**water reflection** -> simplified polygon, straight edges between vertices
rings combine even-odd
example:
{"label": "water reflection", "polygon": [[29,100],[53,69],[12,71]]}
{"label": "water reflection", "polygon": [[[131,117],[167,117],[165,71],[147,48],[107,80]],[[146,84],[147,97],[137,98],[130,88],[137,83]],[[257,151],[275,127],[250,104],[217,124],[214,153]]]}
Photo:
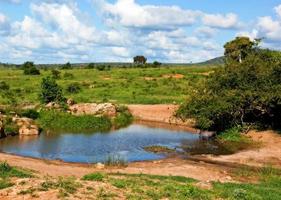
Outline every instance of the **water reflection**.
{"label": "water reflection", "polygon": [[68,133],[44,133],[36,137],[11,137],[0,140],[0,150],[4,152],[39,158],[50,159],[58,159],[70,162],[83,162],[87,163],[94,162],[102,162],[106,160],[109,155],[119,155],[129,162],[134,161],[151,160],[163,158],[165,155],[149,153],[142,149],[146,146],[150,146],[154,145],[165,146],[171,148],[175,148],[182,150],[181,146],[189,145],[191,146],[195,144],[199,141],[199,136],[190,132],[149,127],[142,125],[132,125],[127,128],[107,133],[78,134]]}

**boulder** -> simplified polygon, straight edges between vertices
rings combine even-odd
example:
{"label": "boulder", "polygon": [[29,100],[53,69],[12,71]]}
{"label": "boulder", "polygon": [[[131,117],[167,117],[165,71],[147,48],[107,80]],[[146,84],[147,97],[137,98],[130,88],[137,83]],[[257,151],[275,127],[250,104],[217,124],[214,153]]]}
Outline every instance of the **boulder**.
{"label": "boulder", "polygon": [[30,125],[28,126],[24,125],[20,127],[19,130],[19,135],[29,136],[34,135],[39,135],[39,129],[37,125]]}
{"label": "boulder", "polygon": [[39,132],[39,127],[33,122],[35,121],[29,118],[20,118],[14,117],[13,120],[19,128],[19,135],[39,135],[40,131]]}
{"label": "boulder", "polygon": [[59,109],[60,107],[60,105],[59,104],[54,102],[52,102],[48,103],[45,107],[48,109]]}
{"label": "boulder", "polygon": [[116,116],[116,112],[117,113],[115,105],[114,105],[110,103],[97,104],[95,103],[83,103],[79,104],[75,104],[69,107],[70,112],[75,115],[103,115],[107,116],[112,117]]}
{"label": "boulder", "polygon": [[96,169],[104,169],[105,167],[105,165],[101,163],[98,163],[95,165]]}
{"label": "boulder", "polygon": [[70,99],[67,100],[67,105],[70,106],[74,105],[75,103],[75,101],[74,100],[70,98]]}

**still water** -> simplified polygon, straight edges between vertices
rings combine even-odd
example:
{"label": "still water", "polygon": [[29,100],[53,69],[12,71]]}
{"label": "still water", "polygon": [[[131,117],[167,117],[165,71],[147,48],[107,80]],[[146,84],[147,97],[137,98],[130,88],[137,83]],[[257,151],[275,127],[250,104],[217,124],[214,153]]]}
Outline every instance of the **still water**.
{"label": "still water", "polygon": [[170,130],[159,128],[153,128],[142,125],[133,124],[127,128],[107,133],[94,133],[90,134],[64,133],[43,133],[39,136],[33,137],[20,137],[18,136],[5,138],[0,140],[0,151],[13,154],[38,158],[49,159],[53,160],[57,159],[69,162],[77,162],[88,163],[103,162],[111,156],[117,156],[129,162],[160,159],[166,156],[162,154],[156,154],[145,151],[143,148],[147,146],[157,145],[158,146],[164,146],[175,149],[178,151],[183,151],[182,146],[198,144],[199,136],[190,132]]}

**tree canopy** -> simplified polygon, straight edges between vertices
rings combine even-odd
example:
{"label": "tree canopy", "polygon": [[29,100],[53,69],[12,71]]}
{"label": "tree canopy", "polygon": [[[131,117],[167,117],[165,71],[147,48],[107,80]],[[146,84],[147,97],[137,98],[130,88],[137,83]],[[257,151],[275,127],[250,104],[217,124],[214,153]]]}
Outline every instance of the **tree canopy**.
{"label": "tree canopy", "polygon": [[186,117],[194,117],[197,121],[198,128],[221,131],[236,125],[247,125],[254,124],[268,127],[277,128],[281,126],[281,52],[258,48],[257,41],[252,41],[248,38],[237,38],[229,42],[225,46],[225,52],[226,60],[225,67],[219,68],[212,74],[208,78],[179,110],[179,115]]}

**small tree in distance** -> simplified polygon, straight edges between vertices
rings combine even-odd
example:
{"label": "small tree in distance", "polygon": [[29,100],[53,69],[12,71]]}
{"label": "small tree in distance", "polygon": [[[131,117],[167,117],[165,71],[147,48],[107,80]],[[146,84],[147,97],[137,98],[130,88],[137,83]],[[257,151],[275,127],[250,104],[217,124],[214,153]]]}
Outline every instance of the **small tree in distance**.
{"label": "small tree in distance", "polygon": [[134,60],[134,64],[142,64],[142,65],[146,64],[147,60],[147,58],[143,56],[136,56],[132,59]]}
{"label": "small tree in distance", "polygon": [[43,78],[41,85],[41,91],[40,98],[43,103],[57,102],[59,103],[65,101],[65,99],[62,92],[62,88],[57,84],[54,78],[47,76],[49,77]]}
{"label": "small tree in distance", "polygon": [[36,68],[33,62],[28,62],[30,61],[26,62],[22,65],[22,69],[24,70],[24,74],[27,75],[40,75],[40,71]]}

